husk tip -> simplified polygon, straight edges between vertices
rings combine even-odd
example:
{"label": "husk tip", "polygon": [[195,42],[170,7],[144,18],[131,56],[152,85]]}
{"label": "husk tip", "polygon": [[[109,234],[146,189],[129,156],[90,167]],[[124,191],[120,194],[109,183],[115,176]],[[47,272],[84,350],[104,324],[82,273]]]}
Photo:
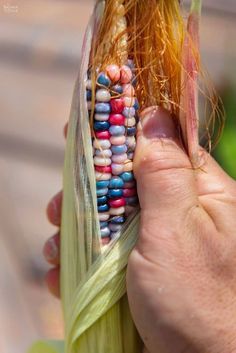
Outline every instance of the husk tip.
{"label": "husk tip", "polygon": [[191,5],[191,13],[195,13],[199,14],[201,13],[202,5],[202,0],[192,0]]}

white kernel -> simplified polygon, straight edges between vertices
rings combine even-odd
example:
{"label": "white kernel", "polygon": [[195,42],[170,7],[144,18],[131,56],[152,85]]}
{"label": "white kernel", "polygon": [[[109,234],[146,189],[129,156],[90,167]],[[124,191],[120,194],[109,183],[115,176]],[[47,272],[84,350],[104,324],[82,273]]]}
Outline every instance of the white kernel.
{"label": "white kernel", "polygon": [[135,149],[136,145],[136,138],[133,136],[128,136],[126,139],[126,144],[128,148],[128,149],[133,151]]}
{"label": "white kernel", "polygon": [[107,121],[109,118],[109,114],[105,114],[99,113],[101,114],[96,113],[98,114],[95,114],[94,119],[98,121]]}
{"label": "white kernel", "polygon": [[95,155],[101,157],[108,157],[108,158],[112,157],[112,153],[110,149],[105,149],[103,150],[99,149],[95,149]]}
{"label": "white kernel", "polygon": [[110,215],[114,216],[121,215],[125,212],[125,208],[124,207],[121,207],[117,208],[110,208],[110,209],[109,211]]}
{"label": "white kernel", "polygon": [[111,96],[110,92],[106,89],[101,89],[97,90],[96,94],[96,98],[97,102],[109,102],[111,98]]}
{"label": "white kernel", "polygon": [[94,139],[93,143],[93,147],[97,149],[100,149],[105,150],[110,148],[111,144],[109,140],[105,139]]}
{"label": "white kernel", "polygon": [[106,158],[95,156],[94,159],[94,165],[97,166],[107,166],[111,165],[111,160],[110,158]]}
{"label": "white kernel", "polygon": [[98,213],[99,222],[100,221],[107,221],[110,217],[109,213],[104,213],[106,212],[102,213]]}
{"label": "white kernel", "polygon": [[112,162],[120,164],[124,163],[127,159],[128,157],[126,153],[122,154],[114,155],[112,155]]}
{"label": "white kernel", "polygon": [[86,89],[91,90],[92,90],[92,82],[89,78],[86,82]]}
{"label": "white kernel", "polygon": [[125,121],[125,126],[127,127],[131,127],[136,125],[136,119],[134,118],[126,118]]}
{"label": "white kernel", "polygon": [[135,100],[134,97],[124,97],[123,100],[126,107],[131,107],[135,104]]}
{"label": "white kernel", "polygon": [[110,173],[105,173],[97,172],[96,170],[95,175],[97,181],[106,180],[110,180],[112,176],[112,174]]}

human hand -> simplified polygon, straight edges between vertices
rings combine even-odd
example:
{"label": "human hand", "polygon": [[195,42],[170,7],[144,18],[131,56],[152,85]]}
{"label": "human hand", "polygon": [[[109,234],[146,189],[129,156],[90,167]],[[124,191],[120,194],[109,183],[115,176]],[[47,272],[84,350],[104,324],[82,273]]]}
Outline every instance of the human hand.
{"label": "human hand", "polygon": [[129,259],[127,275],[127,291],[132,315],[138,330],[149,353],[163,352],[174,353],[182,352],[221,353],[236,352],[236,315],[236,250],[236,184],[203,149],[199,153],[201,169],[193,170],[188,157],[183,150],[171,117],[162,109],[150,108],[142,114],[135,157],[134,170],[136,177],[141,210],[141,220],[138,242]]}
{"label": "human hand", "polygon": [[[139,127],[137,148],[135,153],[134,170],[136,176],[141,209],[141,221],[138,242],[129,259],[127,274],[127,290],[132,315],[137,328],[149,353],[160,351],[164,353],[192,352],[211,353],[227,353],[236,351],[236,335],[234,331],[236,320],[233,314],[236,309],[236,259],[235,255],[236,247],[235,227],[236,195],[235,181],[228,177],[212,158],[204,151],[200,149],[199,156],[202,162],[201,169],[193,170],[187,156],[183,150],[176,130],[169,114],[161,108],[151,108],[142,113],[142,123]],[[48,283],[52,291],[58,295],[58,267],[47,274]],[[60,203],[57,197],[53,207],[57,209],[56,214],[60,215]]]}

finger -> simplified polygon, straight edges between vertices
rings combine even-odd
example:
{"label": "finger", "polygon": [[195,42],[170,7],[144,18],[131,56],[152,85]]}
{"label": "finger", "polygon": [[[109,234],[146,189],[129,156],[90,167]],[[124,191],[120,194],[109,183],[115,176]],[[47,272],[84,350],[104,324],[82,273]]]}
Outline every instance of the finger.
{"label": "finger", "polygon": [[53,225],[60,226],[61,222],[61,217],[62,199],[62,191],[61,191],[53,197],[49,203],[47,207],[47,215],[49,220]]}
{"label": "finger", "polygon": [[199,198],[201,204],[213,221],[218,231],[222,231],[222,233],[229,235],[229,239],[232,235],[232,229],[235,228],[235,211],[236,189],[236,182],[229,176],[226,173],[212,157],[207,152],[202,149],[200,152],[200,163],[201,167],[196,172],[196,176]]}
{"label": "finger", "polygon": [[45,277],[45,281],[49,290],[52,294],[58,298],[60,297],[60,267],[56,267],[48,271]]}
{"label": "finger", "polygon": [[44,246],[43,251],[44,256],[47,262],[53,265],[59,265],[60,263],[60,233],[58,232],[50,238],[47,241]]}
{"label": "finger", "polygon": [[64,127],[63,133],[65,138],[67,138],[68,128],[68,123],[66,123],[66,125]]}
{"label": "finger", "polygon": [[183,217],[189,208],[198,203],[196,183],[194,173],[189,158],[181,147],[179,135],[174,123],[173,119],[166,109],[156,107],[152,107],[145,110],[141,116],[141,122],[139,125],[137,137],[137,144],[134,161],[134,171],[137,181],[137,185],[141,209],[167,212],[179,210],[180,204]]}
{"label": "finger", "polygon": [[225,191],[229,192],[228,193],[236,195],[236,185],[235,180],[232,179],[221,167],[208,152],[203,149],[200,149],[199,154],[200,168],[196,172],[198,187],[198,191],[200,196],[204,195],[217,194],[223,193]]}

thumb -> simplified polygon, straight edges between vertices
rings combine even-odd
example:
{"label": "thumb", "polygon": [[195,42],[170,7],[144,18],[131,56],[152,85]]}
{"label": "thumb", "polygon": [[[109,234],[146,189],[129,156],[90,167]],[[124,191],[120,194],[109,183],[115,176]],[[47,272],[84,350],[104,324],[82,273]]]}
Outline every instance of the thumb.
{"label": "thumb", "polygon": [[167,212],[174,210],[180,211],[180,206],[185,215],[187,210],[198,203],[197,190],[194,174],[189,158],[182,148],[179,134],[174,121],[169,112],[163,108],[159,107],[151,107],[144,110],[141,116],[141,120],[139,124],[137,136],[137,143],[134,161],[134,171],[137,182],[137,186],[141,209],[148,210],[155,210]]}

